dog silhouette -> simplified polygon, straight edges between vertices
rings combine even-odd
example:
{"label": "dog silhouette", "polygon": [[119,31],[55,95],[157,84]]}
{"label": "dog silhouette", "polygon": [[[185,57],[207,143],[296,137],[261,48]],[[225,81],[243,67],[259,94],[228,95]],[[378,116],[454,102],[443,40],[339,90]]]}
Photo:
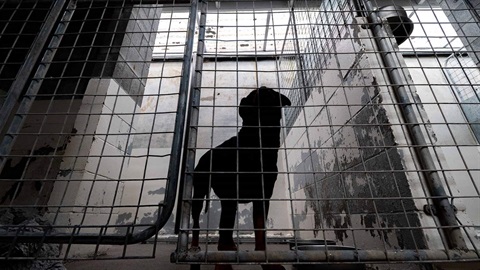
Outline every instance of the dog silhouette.
{"label": "dog silhouette", "polygon": [[[239,113],[243,121],[242,126],[237,135],[227,140],[218,146],[210,150],[201,157],[194,171],[193,182],[193,193],[192,210],[193,228],[200,229],[199,219],[205,197],[207,202],[205,212],[209,206],[208,200],[210,187],[220,199],[221,205],[221,212],[219,230],[218,250],[238,250],[232,236],[238,204],[253,202],[253,223],[255,230],[255,250],[265,250],[266,245],[265,222],[269,209],[269,200],[272,195],[278,172],[277,164],[282,114],[282,107],[292,105],[287,97],[272,89],[262,86],[241,99]],[[199,247],[199,230],[193,230],[191,247]],[[263,265],[263,269],[285,269],[280,265]],[[231,269],[230,265],[217,265],[216,269]]]}

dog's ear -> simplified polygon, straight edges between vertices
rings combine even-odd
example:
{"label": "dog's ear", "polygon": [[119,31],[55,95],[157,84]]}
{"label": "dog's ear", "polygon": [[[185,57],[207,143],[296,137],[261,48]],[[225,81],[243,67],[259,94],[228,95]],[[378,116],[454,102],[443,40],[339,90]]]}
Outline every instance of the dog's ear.
{"label": "dog's ear", "polygon": [[291,100],[290,102],[289,98],[282,94],[280,94],[281,98],[280,97],[281,106],[291,106]]}
{"label": "dog's ear", "polygon": [[282,106],[289,106],[291,105],[291,101],[285,95],[281,94],[273,89],[265,86],[261,86],[258,90],[260,92],[268,93],[267,97],[268,96],[270,98],[274,98],[274,96],[279,97],[280,97],[279,102],[281,107]]}

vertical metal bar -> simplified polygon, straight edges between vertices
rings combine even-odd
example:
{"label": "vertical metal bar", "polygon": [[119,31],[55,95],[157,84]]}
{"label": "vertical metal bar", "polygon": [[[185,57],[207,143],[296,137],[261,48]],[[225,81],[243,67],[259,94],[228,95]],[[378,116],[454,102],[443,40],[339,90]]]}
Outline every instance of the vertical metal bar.
{"label": "vertical metal bar", "polygon": [[266,51],[268,36],[269,29],[271,17],[272,17],[272,11],[268,11],[267,16],[265,28],[264,42],[263,47],[263,51]]}
{"label": "vertical metal bar", "polygon": [[182,158],[183,146],[185,131],[185,124],[187,120],[188,98],[190,82],[191,67],[193,55],[193,48],[194,42],[197,7],[197,1],[192,1],[190,9],[189,20],[186,38],[186,48],[184,53],[181,79],[180,83],[178,103],[175,124],[172,148],[169,167],[167,176],[168,182],[166,189],[164,201],[165,205],[163,209],[168,209],[168,212],[164,210],[159,214],[159,220],[162,216],[164,223],[158,224],[162,226],[168,221],[168,218],[171,214],[174,205]]}
{"label": "vertical metal bar", "polygon": [[434,198],[432,199],[438,213],[441,224],[444,226],[443,230],[446,234],[449,247],[453,249],[468,249],[456,219],[454,208],[449,202],[433,159],[430,153],[424,136],[415,114],[414,108],[408,96],[407,84],[399,68],[399,63],[395,60],[393,55],[395,50],[389,40],[390,38],[383,27],[381,20],[376,14],[370,0],[364,0],[364,7],[369,20],[372,24],[372,32],[376,43],[379,49],[380,54],[387,73],[392,83],[393,92],[398,101],[401,113],[405,120],[413,145],[418,156],[423,173],[427,181],[429,190]]}
{"label": "vertical metal bar", "polygon": [[[202,80],[203,57],[204,49],[206,16],[207,10],[207,3],[203,0],[199,1],[193,1],[195,4],[195,8],[192,3],[192,7],[191,12],[196,14],[197,10],[197,4],[200,11],[199,25],[199,29],[195,70],[193,76],[190,97],[190,115],[189,124],[197,125],[199,116],[200,89]],[[189,225],[191,206],[191,200],[186,200],[186,198],[191,198],[193,187],[193,179],[191,174],[187,174],[185,177],[181,205],[178,206],[182,208],[182,215],[180,218],[180,230],[177,251],[185,251],[188,246],[188,230],[181,230]],[[198,129],[196,128],[189,128],[189,137],[187,142],[185,172],[192,172],[195,164],[195,149]],[[191,14],[192,18],[189,24],[195,24],[195,15]]]}
{"label": "vertical metal bar", "polygon": [[[6,101],[0,113],[0,130],[4,129],[15,105],[29,81],[30,84],[8,129],[2,140],[0,147],[0,171],[2,170],[7,160],[7,156],[11,150],[16,139],[16,135],[20,130],[26,118],[25,116],[29,111],[40,88],[41,82],[38,78],[44,77],[47,72],[56,52],[55,48],[58,48],[67,27],[67,23],[72,14],[72,9],[67,10],[67,6],[72,6],[71,1],[61,0],[57,0],[53,6],[25,61],[9,91]],[[34,80],[29,80],[33,74],[36,67],[37,69],[34,75]],[[62,22],[60,20],[63,14]]]}

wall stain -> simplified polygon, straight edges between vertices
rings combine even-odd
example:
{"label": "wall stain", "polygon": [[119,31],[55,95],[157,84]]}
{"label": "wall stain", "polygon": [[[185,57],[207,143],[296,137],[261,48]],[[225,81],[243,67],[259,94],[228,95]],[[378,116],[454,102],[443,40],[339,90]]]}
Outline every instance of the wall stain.
{"label": "wall stain", "polygon": [[[125,212],[127,213],[122,213],[117,216],[117,219],[115,223],[117,225],[131,225],[134,223],[131,220],[133,216],[133,213],[129,212]],[[119,235],[125,235],[127,232],[127,228],[129,227],[124,227],[116,226],[115,229],[114,234]]]}
{"label": "wall stain", "polygon": [[160,188],[156,190],[152,190],[148,191],[148,193],[146,194],[151,195],[161,195],[165,194],[165,188],[161,187],[163,188]]}
{"label": "wall stain", "polygon": [[[336,228],[333,232],[337,241],[352,243],[352,228],[364,227],[366,234],[362,235],[362,244],[369,237],[385,243],[392,248],[426,248],[426,242],[421,229],[401,229],[404,228],[421,227],[418,212],[412,199],[408,199],[412,194],[399,151],[394,147],[397,145],[386,110],[382,105],[383,100],[377,80],[368,69],[362,69],[369,66],[368,58],[362,48],[355,57],[349,71],[342,78],[343,86],[362,90],[361,94],[354,97],[362,104],[354,107],[357,111],[350,112],[350,119],[347,119],[346,126],[334,129],[311,129],[309,138],[318,138],[314,143],[318,149],[300,152],[300,162],[290,167],[290,171],[297,172],[293,177],[293,192],[303,191],[307,200],[304,206],[295,209],[295,228],[300,228],[309,215],[313,216],[314,227],[312,231],[316,238],[323,229]],[[332,119],[325,118],[323,123],[316,120],[317,125],[329,124],[345,116],[328,114]],[[334,104],[341,98],[334,94],[328,102]],[[303,134],[296,144],[301,145],[307,138]],[[341,65],[333,61],[329,65]],[[375,200],[387,197],[391,199]],[[332,200],[314,200],[318,198]],[[313,214],[307,213],[311,210]]]}

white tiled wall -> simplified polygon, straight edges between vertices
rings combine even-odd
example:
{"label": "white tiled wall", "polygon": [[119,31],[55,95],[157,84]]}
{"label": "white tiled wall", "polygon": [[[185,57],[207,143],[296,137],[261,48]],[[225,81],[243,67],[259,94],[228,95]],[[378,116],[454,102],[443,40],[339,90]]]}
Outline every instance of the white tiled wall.
{"label": "white tiled wall", "polygon": [[[52,207],[59,204],[62,208],[50,207],[48,215],[54,223],[71,226],[80,225],[104,226],[110,224],[114,224],[120,211],[117,207],[121,202],[125,185],[120,176],[122,171],[129,162],[128,144],[130,140],[127,134],[135,130],[132,124],[133,114],[138,108],[135,103],[113,79],[91,79],[82,102],[79,113],[74,125],[77,133],[71,139],[65,151],[64,157],[60,167],[61,173],[55,182],[49,203]],[[71,252],[79,255],[93,251],[87,246],[80,246]],[[92,227],[83,231],[91,233],[99,232],[99,228]]]}

